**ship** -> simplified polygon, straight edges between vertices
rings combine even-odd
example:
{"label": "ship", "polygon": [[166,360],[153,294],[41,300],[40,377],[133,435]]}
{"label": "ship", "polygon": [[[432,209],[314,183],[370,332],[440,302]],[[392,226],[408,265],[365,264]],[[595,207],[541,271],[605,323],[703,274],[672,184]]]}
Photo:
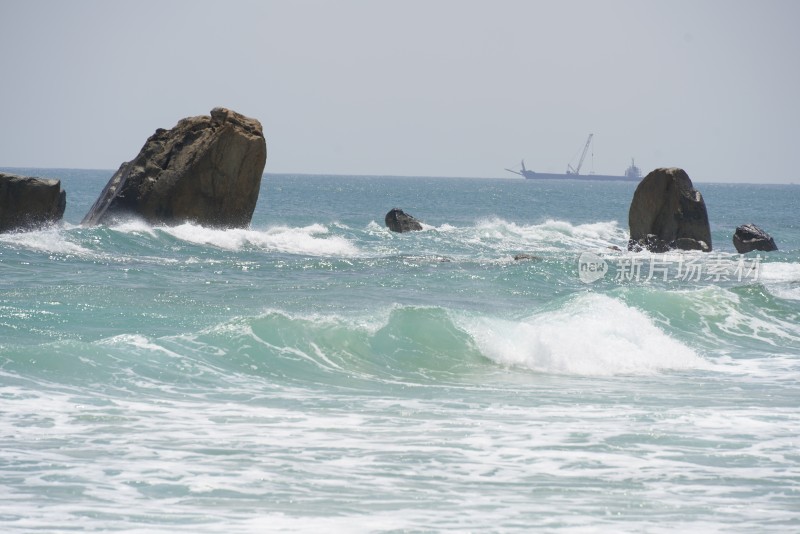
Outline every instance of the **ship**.
{"label": "ship", "polygon": [[566,179],[598,181],[640,181],[642,177],[640,168],[636,166],[633,157],[631,160],[631,164],[625,171],[623,175],[604,175],[591,172],[587,174],[579,174],[582,167],[594,134],[589,134],[579,161],[576,167],[574,167],[568,163],[566,172],[562,174],[558,173],[546,173],[536,172],[526,168],[524,160],[521,161],[521,166],[520,170],[516,170],[505,168],[506,171],[522,176],[527,179],[557,179],[561,180]]}

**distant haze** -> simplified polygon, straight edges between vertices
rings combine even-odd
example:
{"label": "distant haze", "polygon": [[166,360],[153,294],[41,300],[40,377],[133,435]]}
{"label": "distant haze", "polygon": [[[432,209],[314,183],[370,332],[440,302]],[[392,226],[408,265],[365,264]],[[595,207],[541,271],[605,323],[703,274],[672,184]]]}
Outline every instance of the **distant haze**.
{"label": "distant haze", "polygon": [[267,173],[292,173],[502,177],[524,157],[527,167],[544,172],[562,172],[576,160],[589,132],[596,140],[582,170],[621,175],[633,156],[644,172],[660,166],[682,166],[695,181],[800,183],[798,148],[800,141],[800,1],[779,1],[530,1],[403,0],[399,1],[73,1],[1,0],[0,5],[0,107],[0,166],[115,168],[136,155],[148,136],[186,116],[206,114],[215,106],[228,107],[262,121],[268,146]]}

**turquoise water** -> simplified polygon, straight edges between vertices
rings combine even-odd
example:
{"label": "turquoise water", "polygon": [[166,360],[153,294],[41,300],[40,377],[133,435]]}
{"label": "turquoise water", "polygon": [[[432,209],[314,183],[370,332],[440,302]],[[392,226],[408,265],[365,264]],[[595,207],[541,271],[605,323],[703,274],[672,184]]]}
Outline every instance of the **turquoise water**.
{"label": "turquoise water", "polygon": [[[112,171],[14,169],[18,173],[61,178],[69,195],[64,225],[46,230],[0,236],[0,525],[4,532],[92,530],[136,532],[640,531],[784,532],[800,528],[800,228],[796,220],[800,186],[700,184],[711,219],[715,253],[628,254],[609,249],[627,245],[627,210],[636,184],[478,179],[266,175],[251,229],[219,230],[196,226],[152,227],[135,220],[113,227],[82,228],[78,225]],[[780,252],[739,257],[730,242],[734,227],[752,221],[773,234]],[[383,215],[395,205],[424,221],[424,232],[394,235],[384,228]],[[579,259],[586,252],[606,263],[606,274],[588,284],[582,280]],[[701,276],[685,277],[687,264]]]}

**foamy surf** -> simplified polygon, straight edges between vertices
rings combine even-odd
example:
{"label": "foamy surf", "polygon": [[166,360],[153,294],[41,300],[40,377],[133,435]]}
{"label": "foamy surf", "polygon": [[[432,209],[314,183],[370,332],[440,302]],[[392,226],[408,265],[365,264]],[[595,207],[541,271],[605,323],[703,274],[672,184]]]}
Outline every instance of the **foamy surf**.
{"label": "foamy surf", "polygon": [[252,249],[292,254],[315,256],[337,256],[342,257],[358,255],[359,249],[344,237],[332,235],[326,225],[314,224],[303,227],[287,227],[281,226],[269,228],[265,230],[243,229],[215,229],[192,224],[183,224],[175,227],[159,227],[160,230],[180,240],[199,245],[208,245],[227,250],[234,251]]}
{"label": "foamy surf", "polygon": [[[534,371],[538,373],[581,376],[651,375],[664,372],[691,370],[713,370],[714,366],[690,348],[663,331],[643,312],[616,299],[602,295],[588,294],[567,301],[558,310],[542,312],[520,320],[484,315],[469,315],[449,309],[396,306],[390,311],[364,315],[301,314],[272,310],[263,315],[227,322],[185,338],[174,338],[166,343],[185,347],[177,352],[201,350],[202,355],[216,354],[216,359],[230,360],[229,353],[262,367],[266,366],[281,374],[298,372],[292,360],[310,362],[322,370],[373,375],[377,379],[392,369],[393,380],[414,382],[418,377],[459,369],[471,376],[479,359],[506,367]],[[136,338],[113,339],[133,344],[140,349],[162,350],[163,345]]]}
{"label": "foamy surf", "polygon": [[800,264],[796,263],[778,262],[770,262],[761,264],[759,277],[769,292],[778,298],[792,300],[800,300]]}
{"label": "foamy surf", "polygon": [[658,372],[708,368],[707,363],[691,349],[659,329],[646,314],[613,298],[597,294],[585,294],[572,299],[558,310],[539,313],[522,320],[513,320],[483,317],[459,320],[459,324],[469,333],[485,356],[501,365],[525,368],[544,373],[602,376],[654,374]]}
{"label": "foamy surf", "polygon": [[156,237],[156,234],[153,227],[143,220],[135,218],[131,218],[113,225],[110,228],[111,230],[128,234],[146,234],[152,237]]}
{"label": "foamy surf", "polygon": [[567,221],[550,219],[540,224],[524,225],[497,218],[478,220],[474,226],[458,227],[446,224],[435,229],[439,232],[454,236],[469,246],[481,245],[500,250],[552,250],[605,248],[621,242],[626,239],[624,230],[614,221],[580,224],[573,224]]}
{"label": "foamy surf", "polygon": [[0,234],[0,243],[15,247],[19,247],[34,251],[55,254],[64,255],[87,256],[93,254],[92,251],[73,241],[69,233],[69,228],[65,226],[55,226],[44,229],[14,233]]}

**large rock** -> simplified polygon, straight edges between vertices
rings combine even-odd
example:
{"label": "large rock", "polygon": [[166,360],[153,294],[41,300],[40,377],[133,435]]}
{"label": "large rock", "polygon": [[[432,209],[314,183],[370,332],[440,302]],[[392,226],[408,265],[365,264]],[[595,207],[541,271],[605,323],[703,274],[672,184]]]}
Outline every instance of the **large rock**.
{"label": "large rock", "polygon": [[60,221],[63,216],[66,204],[66,193],[61,187],[60,180],[43,179],[0,173],[0,232],[34,228]]}
{"label": "large rock", "polygon": [[706,207],[701,193],[694,188],[690,179],[684,170],[677,168],[659,168],[648,174],[639,184],[634,194],[629,211],[629,224],[632,246],[639,245],[649,249],[648,243],[666,244],[670,248],[680,248],[710,251],[712,247],[711,236]]}
{"label": "large rock", "polygon": [[385,224],[391,231],[403,233],[401,232],[418,231],[423,229],[419,221],[399,208],[394,208],[385,215]]}
{"label": "large rock", "polygon": [[182,120],[171,130],[158,129],[147,141],[135,159],[121,165],[83,220],[84,225],[102,224],[132,216],[142,218],[152,224],[176,224],[191,222],[207,226],[226,227],[243,227],[249,225],[258,197],[262,175],[266,159],[266,145],[260,122],[224,108],[214,108],[209,116],[190,117]]}
{"label": "large rock", "polygon": [[755,250],[762,251],[773,251],[778,250],[773,238],[766,231],[751,223],[737,227],[733,237],[733,243],[737,251],[741,254]]}

